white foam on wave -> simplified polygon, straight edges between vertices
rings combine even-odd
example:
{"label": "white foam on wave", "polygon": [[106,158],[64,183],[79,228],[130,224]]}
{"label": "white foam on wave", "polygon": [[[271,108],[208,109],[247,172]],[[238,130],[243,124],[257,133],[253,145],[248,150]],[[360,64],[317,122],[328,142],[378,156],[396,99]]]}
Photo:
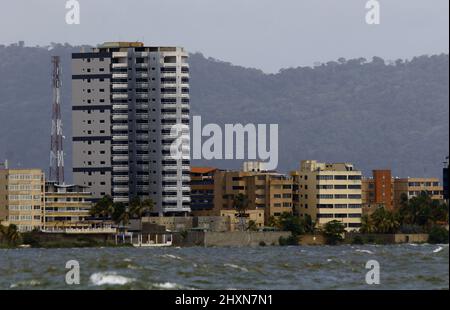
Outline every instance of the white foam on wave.
{"label": "white foam on wave", "polygon": [[160,256],[162,257],[169,258],[173,259],[182,260],[182,258],[178,256],[170,254],[164,254]]}
{"label": "white foam on wave", "polygon": [[438,253],[444,249],[442,248],[444,247],[440,246],[434,250],[433,249],[433,253]]}
{"label": "white foam on wave", "polygon": [[178,287],[179,286],[175,283],[169,282],[166,282],[162,283],[158,283],[154,284],[154,286],[162,289],[174,289]]}
{"label": "white foam on wave", "polygon": [[225,263],[224,266],[227,267],[228,267],[241,270],[241,271],[248,272],[248,269],[244,267],[239,266],[234,264]]}
{"label": "white foam on wave", "polygon": [[11,284],[10,286],[11,290],[13,288],[23,287],[32,286],[37,286],[41,284],[41,282],[37,280],[30,280],[28,281],[23,281],[16,283]]}
{"label": "white foam on wave", "polygon": [[374,254],[375,253],[369,250],[359,249],[354,250],[357,252],[358,252],[370,254]]}
{"label": "white foam on wave", "polygon": [[90,278],[91,283],[97,286],[108,285],[124,285],[131,282],[135,281],[135,279],[122,276],[114,272],[99,272],[91,275]]}

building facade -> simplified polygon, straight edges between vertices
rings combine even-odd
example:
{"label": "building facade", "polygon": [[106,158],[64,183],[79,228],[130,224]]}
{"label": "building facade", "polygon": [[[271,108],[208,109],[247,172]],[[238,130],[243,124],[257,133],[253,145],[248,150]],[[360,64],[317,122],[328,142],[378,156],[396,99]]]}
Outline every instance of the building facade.
{"label": "building facade", "polygon": [[214,178],[215,172],[219,169],[210,167],[191,167],[191,184],[190,182],[191,190],[191,211],[194,216],[197,215],[207,214],[214,209]]}
{"label": "building facade", "polygon": [[235,210],[224,210],[224,209],[220,211],[220,217],[224,217],[229,219],[229,231],[238,231],[247,230],[249,225],[250,221],[254,222],[256,230],[257,229],[263,228],[265,223],[265,214],[264,210],[258,209],[246,210],[245,213],[241,214]]}
{"label": "building facade", "polygon": [[271,171],[266,171],[259,169],[248,169],[246,168],[256,166],[245,162],[243,171],[223,171],[217,170],[214,177],[214,210],[218,213],[222,210],[227,210],[234,209],[234,197],[240,194],[246,195],[249,203],[248,210],[263,210],[266,224],[271,217],[277,217],[284,213],[293,213],[292,189],[293,182],[291,177]]}
{"label": "building facade", "polygon": [[388,210],[392,210],[394,207],[394,194],[391,170],[372,170],[372,178],[362,178],[362,196],[363,214],[370,214],[378,208],[382,207]]}
{"label": "building facade", "polygon": [[394,202],[395,208],[399,208],[401,206],[402,196],[404,196],[408,199],[419,196],[422,192],[426,192],[433,200],[443,200],[444,198],[443,187],[441,186],[438,178],[393,178],[394,198]]}
{"label": "building facade", "polygon": [[355,169],[353,165],[348,163],[320,163],[314,160],[305,160],[301,162],[300,169],[291,173],[294,178],[294,209],[296,214],[302,217],[309,215],[319,228],[328,222],[335,220],[339,221],[343,223],[347,231],[357,230],[361,227],[362,205],[362,200],[361,171]]}
{"label": "building facade", "polygon": [[42,211],[45,204],[44,177],[43,171],[39,169],[0,169],[0,220],[3,225],[15,224],[20,232],[24,232],[31,231],[35,229],[41,229],[43,225],[43,215]]}
{"label": "building facade", "polygon": [[443,195],[445,200],[448,202],[449,198],[449,182],[448,165],[449,167],[448,160],[449,160],[447,156],[445,165],[443,169],[443,190],[444,194]]}
{"label": "building facade", "polygon": [[189,66],[187,62],[188,54],[180,47],[148,47],[138,42],[114,42],[103,44],[89,52],[73,53],[72,58],[72,91],[73,129],[73,167],[74,183],[90,187],[95,200],[105,195],[111,195],[114,201],[128,203],[133,197],[150,198],[155,202],[156,211],[160,214],[184,214],[190,211],[189,140],[183,139],[180,149],[183,155],[177,158],[172,157],[169,148],[178,135],[171,130],[176,124],[184,135],[189,135]]}
{"label": "building facade", "polygon": [[88,220],[90,210],[92,205],[91,201],[91,194],[87,187],[75,185],[65,185],[57,184],[54,182],[46,182],[45,189],[45,205],[43,211],[43,228],[48,231],[57,230],[64,230],[68,228],[87,228],[91,226]]}

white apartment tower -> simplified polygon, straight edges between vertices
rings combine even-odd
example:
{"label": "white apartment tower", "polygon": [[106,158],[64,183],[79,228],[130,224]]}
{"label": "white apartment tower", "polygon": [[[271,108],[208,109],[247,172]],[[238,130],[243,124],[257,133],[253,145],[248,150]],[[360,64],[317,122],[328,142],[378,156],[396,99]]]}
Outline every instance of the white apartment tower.
{"label": "white apartment tower", "polygon": [[[173,158],[170,154],[170,146],[177,136],[171,135],[171,128],[178,123],[186,125],[184,131],[189,136],[189,75],[188,54],[181,47],[148,47],[138,42],[113,42],[103,44],[88,52],[74,53],[72,57],[73,163],[74,183],[91,187],[94,199],[98,199],[105,195],[111,195],[114,201],[128,203],[133,197],[150,198],[155,202],[155,212],[168,215],[185,214],[190,211],[189,159]],[[181,148],[184,154],[189,154],[189,140],[183,140]]]}

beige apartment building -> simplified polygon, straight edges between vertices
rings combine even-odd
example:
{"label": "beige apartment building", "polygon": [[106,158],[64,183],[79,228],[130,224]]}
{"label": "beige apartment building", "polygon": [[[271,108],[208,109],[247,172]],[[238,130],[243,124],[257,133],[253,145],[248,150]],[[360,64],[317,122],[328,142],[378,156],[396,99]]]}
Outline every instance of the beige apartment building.
{"label": "beige apartment building", "polygon": [[333,220],[337,220],[343,223],[347,231],[357,230],[361,226],[362,206],[362,202],[361,171],[355,169],[353,165],[349,163],[320,163],[314,160],[305,160],[301,162],[300,169],[291,173],[294,179],[294,187],[293,191],[294,197],[294,212],[302,218],[307,214],[311,216],[312,220],[320,227]]}
{"label": "beige apartment building", "polygon": [[251,210],[247,210],[243,215],[243,219],[241,219],[240,214],[235,210],[226,210],[222,209],[220,212],[220,217],[228,217],[230,221],[229,220],[230,225],[229,230],[231,231],[246,230],[248,227],[250,221],[254,222],[257,228],[261,228],[264,227],[265,221],[264,210],[260,209]]}
{"label": "beige apartment building", "polygon": [[216,170],[214,177],[214,213],[218,214],[222,210],[230,210],[234,209],[234,197],[240,194],[244,194],[248,197],[249,203],[248,210],[263,210],[266,225],[269,217],[277,217],[286,212],[292,214],[293,209],[292,196],[292,178],[288,176],[271,171],[267,171],[255,164],[245,163],[243,171],[228,171]]}
{"label": "beige apartment building", "polygon": [[395,208],[399,208],[401,204],[401,198],[404,193],[408,199],[419,196],[423,191],[428,193],[433,200],[443,200],[443,186],[440,185],[438,178],[393,178],[394,198],[394,204]]}
{"label": "beige apartment building", "polygon": [[45,205],[43,213],[43,226],[46,231],[64,231],[67,229],[83,229],[91,227],[91,223],[86,219],[90,216],[89,212],[92,205],[91,202],[92,196],[87,187],[76,185],[57,184],[54,182],[47,182],[46,184]]}
{"label": "beige apartment building", "polygon": [[7,226],[11,224],[15,224],[21,232],[30,231],[34,229],[41,229],[43,224],[43,208],[45,203],[44,178],[44,174],[42,170],[38,169],[14,169],[2,168],[0,171],[0,220],[3,225]]}

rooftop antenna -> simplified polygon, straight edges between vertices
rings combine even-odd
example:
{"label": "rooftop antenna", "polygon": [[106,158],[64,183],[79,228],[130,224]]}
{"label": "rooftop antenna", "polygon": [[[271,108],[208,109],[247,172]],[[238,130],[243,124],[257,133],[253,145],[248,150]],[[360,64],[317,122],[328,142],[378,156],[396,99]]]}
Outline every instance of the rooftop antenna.
{"label": "rooftop antenna", "polygon": [[53,91],[52,114],[51,140],[50,153],[49,181],[55,182],[58,184],[64,184],[64,163],[63,142],[63,138],[61,114],[61,79],[60,56],[52,56],[52,87]]}

